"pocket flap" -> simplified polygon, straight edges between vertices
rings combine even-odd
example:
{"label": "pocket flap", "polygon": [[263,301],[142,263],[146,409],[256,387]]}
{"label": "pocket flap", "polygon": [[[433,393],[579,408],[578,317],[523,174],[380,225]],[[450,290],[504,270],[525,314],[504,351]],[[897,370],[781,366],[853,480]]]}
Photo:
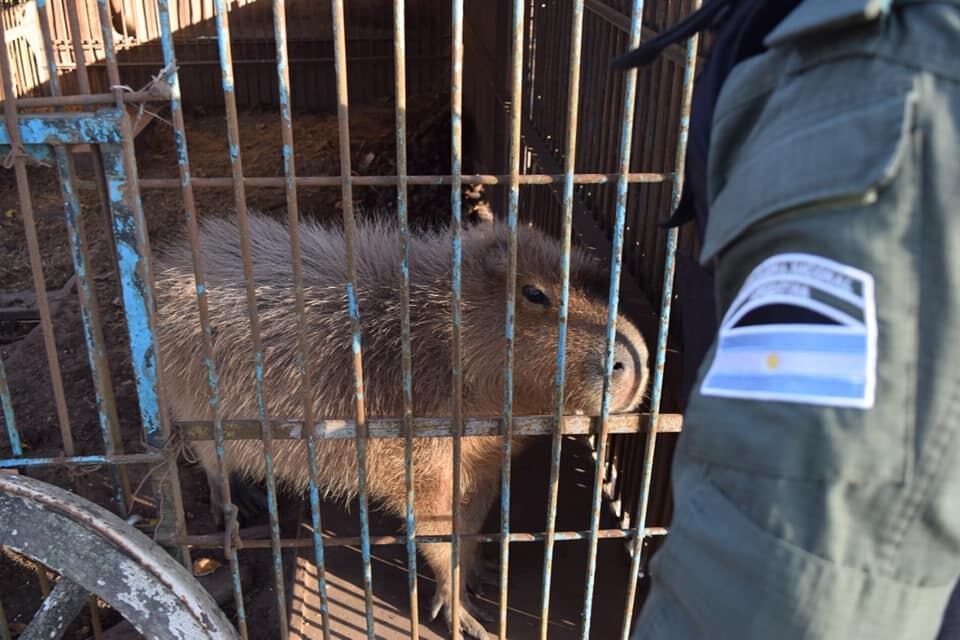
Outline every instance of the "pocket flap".
{"label": "pocket flap", "polygon": [[[700,259],[705,264],[750,226],[773,214],[790,208],[847,201],[869,203],[876,191],[894,178],[908,144],[913,98],[913,92],[883,99],[865,106],[827,112],[825,119],[767,142],[761,131],[750,137],[765,141],[763,145],[748,143],[744,161],[738,163],[713,201]],[[785,127],[781,121],[768,128]]]}
{"label": "pocket flap", "polygon": [[839,28],[862,24],[875,20],[889,10],[891,0],[831,0],[827,1],[811,1],[803,2],[795,9],[768,34],[764,40],[765,47],[774,47],[798,38]]}

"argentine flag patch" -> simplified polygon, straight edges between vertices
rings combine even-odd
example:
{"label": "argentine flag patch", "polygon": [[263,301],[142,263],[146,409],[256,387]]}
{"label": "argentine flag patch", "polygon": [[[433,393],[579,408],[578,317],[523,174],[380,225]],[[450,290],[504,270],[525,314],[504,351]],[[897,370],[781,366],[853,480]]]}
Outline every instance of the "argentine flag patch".
{"label": "argentine flag patch", "polygon": [[714,358],[701,386],[702,395],[868,409],[874,405],[876,380],[877,328],[873,278],[870,274],[816,255],[791,253],[776,255],[759,264],[750,274],[722,321]]}

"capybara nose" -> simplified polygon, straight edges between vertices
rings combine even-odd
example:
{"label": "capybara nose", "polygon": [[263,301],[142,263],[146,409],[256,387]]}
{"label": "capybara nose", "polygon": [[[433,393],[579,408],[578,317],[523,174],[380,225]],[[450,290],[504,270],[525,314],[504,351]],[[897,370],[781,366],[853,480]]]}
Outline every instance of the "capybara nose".
{"label": "capybara nose", "polygon": [[618,385],[622,382],[627,383],[633,379],[635,367],[634,358],[627,346],[618,342],[615,346],[613,372],[613,378]]}
{"label": "capybara nose", "polygon": [[626,408],[623,406],[629,403],[634,396],[638,382],[637,375],[639,366],[638,357],[628,345],[618,341],[614,351],[614,362],[611,381],[612,385],[614,410]]}

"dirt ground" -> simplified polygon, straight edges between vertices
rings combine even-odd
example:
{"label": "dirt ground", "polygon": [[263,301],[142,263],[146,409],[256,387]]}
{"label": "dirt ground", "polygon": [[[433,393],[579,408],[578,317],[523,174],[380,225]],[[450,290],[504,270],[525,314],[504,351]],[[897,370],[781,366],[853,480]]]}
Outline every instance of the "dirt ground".
{"label": "dirt ground", "polygon": [[[78,302],[71,280],[73,270],[55,170],[31,166],[29,178],[47,292],[63,292],[52,308],[57,350],[75,455],[104,453]],[[63,455],[69,452],[61,436],[42,333],[35,321],[6,321],[0,314],[0,350],[26,455]],[[94,189],[80,193],[125,451],[141,451],[139,414],[119,299],[104,222]],[[0,292],[8,304],[15,294],[33,289],[22,215],[12,170],[0,172]],[[410,105],[409,173],[440,174],[449,172],[449,114],[444,96],[429,96]],[[357,176],[395,173],[394,109],[390,104],[351,111],[351,161]],[[532,543],[512,545],[511,597],[511,637],[525,637],[536,630],[543,546]],[[301,175],[338,175],[339,169],[335,115],[294,114],[297,174]],[[245,176],[282,176],[279,122],[276,112],[241,113],[240,138]],[[193,175],[197,177],[229,176],[230,170],[223,114],[189,113],[185,122]],[[575,636],[585,564],[584,543],[558,543],[554,612],[556,637]],[[386,623],[378,628],[383,637],[398,637],[406,627],[406,581],[402,546],[376,548],[377,597]],[[548,448],[544,443],[516,464],[514,507],[518,530],[542,531]],[[601,541],[601,579],[595,611],[595,637],[611,637],[619,624],[627,562],[621,541]],[[268,552],[244,550],[245,598],[253,638],[275,638],[276,621]],[[0,557],[0,598],[15,636],[41,601],[37,576]],[[589,454],[572,440],[565,461],[563,501],[579,507],[561,508],[561,527],[585,529],[589,510]],[[141,195],[153,247],[184,233],[184,218],[180,189],[145,189]],[[177,168],[171,128],[158,119],[136,140],[140,178],[176,178]],[[63,486],[107,506],[112,492],[105,469],[42,467],[29,470],[29,475]],[[198,469],[184,462],[180,469],[189,533],[212,532],[205,479]],[[449,188],[410,187],[411,223],[417,227],[444,225],[449,217]],[[355,597],[359,579],[357,553],[343,547],[328,553],[332,597],[342,604]],[[341,217],[339,188],[299,189],[301,215],[336,223]],[[196,190],[198,217],[229,215],[236,210],[230,189]],[[283,188],[247,188],[247,206],[281,218],[287,215]],[[381,208],[388,216],[395,210],[394,188],[356,188],[354,197],[367,216]],[[324,529],[337,535],[355,535],[356,510],[324,505]],[[333,612],[337,637],[359,637],[357,611],[337,605]],[[294,498],[286,510],[285,535],[296,536],[304,519],[304,503]],[[73,628],[71,638],[92,637],[91,617],[83,614]],[[153,506],[144,488],[134,510],[150,521]],[[395,534],[400,523],[375,520],[373,533]],[[131,485],[137,487],[148,469],[130,466]],[[293,579],[296,553],[286,555],[288,583]],[[422,603],[432,594],[432,585],[425,578],[420,584]],[[0,459],[12,455],[6,437],[0,437]],[[103,611],[104,628],[117,622],[115,614]],[[79,161],[80,178],[90,178],[89,165]],[[490,530],[496,530],[498,514],[491,514]],[[468,199],[465,213],[469,216],[474,202]],[[433,633],[442,633],[442,626],[432,625]],[[227,597],[224,609],[233,614]]]}

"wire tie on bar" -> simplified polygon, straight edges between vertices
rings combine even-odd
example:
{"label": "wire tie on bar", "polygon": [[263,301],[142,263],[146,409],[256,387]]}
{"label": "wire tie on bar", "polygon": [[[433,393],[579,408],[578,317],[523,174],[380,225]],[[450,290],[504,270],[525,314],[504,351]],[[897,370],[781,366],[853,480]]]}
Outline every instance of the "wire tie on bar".
{"label": "wire tie on bar", "polygon": [[48,163],[35,159],[25,152],[21,144],[11,145],[11,149],[3,158],[0,162],[4,169],[12,169],[17,159],[21,158],[38,166],[49,167],[53,166]]}
{"label": "wire tie on bar", "polygon": [[[140,93],[154,93],[169,97],[171,94],[171,88],[167,80],[177,69],[173,62],[162,68],[157,74],[152,76],[150,81],[140,89]],[[153,111],[146,109],[145,104],[141,102],[139,105],[136,119],[133,124],[134,131],[145,113],[163,122],[167,125],[173,128],[173,124],[168,120]],[[135,93],[134,89],[128,85],[111,85],[111,91],[121,91],[131,93]]]}
{"label": "wire tie on bar", "polygon": [[228,504],[224,506],[225,515],[224,522],[225,527],[224,532],[224,557],[228,559],[231,557],[234,549],[238,550],[243,548],[243,541],[240,535],[238,517],[238,510],[236,506],[232,504]]}

